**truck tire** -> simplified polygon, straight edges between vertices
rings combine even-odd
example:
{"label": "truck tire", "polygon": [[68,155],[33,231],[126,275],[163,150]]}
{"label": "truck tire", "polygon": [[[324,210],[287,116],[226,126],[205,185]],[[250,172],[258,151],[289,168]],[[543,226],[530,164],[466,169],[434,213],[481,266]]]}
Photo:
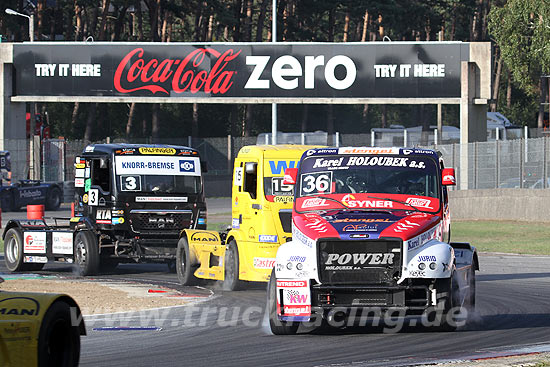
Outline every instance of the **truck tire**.
{"label": "truck tire", "polygon": [[231,240],[227,246],[224,258],[224,278],[223,282],[222,289],[228,291],[235,291],[244,288],[244,281],[239,280],[239,261],[238,248],[235,240]]}
{"label": "truck tire", "polygon": [[99,267],[99,256],[97,239],[94,234],[89,231],[80,231],[75,235],[74,246],[74,261],[78,271],[81,276],[94,275],[98,273]]}
{"label": "truck tire", "polygon": [[78,326],[73,326],[71,320],[70,305],[64,301],[58,300],[52,304],[46,312],[42,321],[39,333],[38,344],[38,367],[55,366],[72,367],[78,365],[80,353],[80,334]]}
{"label": "truck tire", "polygon": [[4,243],[4,250],[5,254],[4,254],[6,265],[9,271],[13,272],[25,270],[25,265],[23,261],[23,233],[19,228],[15,227],[8,230],[5,236]]}
{"label": "truck tire", "polygon": [[469,289],[468,293],[466,296],[465,304],[469,312],[475,312],[476,302],[476,279],[474,265],[473,263],[468,274]]}
{"label": "truck tire", "polygon": [[186,238],[182,237],[178,242],[176,253],[176,270],[178,278],[181,284],[185,286],[190,286],[197,285],[199,281],[194,275],[196,267],[192,266],[191,261],[190,250],[188,242]]}
{"label": "truck tire", "polygon": [[269,317],[269,323],[271,331],[274,335],[292,335],[296,334],[299,326],[299,322],[288,322],[279,320],[277,314],[277,306],[276,283],[276,278],[275,271],[273,268],[271,275],[268,285],[267,294],[267,310]]}
{"label": "truck tire", "polygon": [[46,197],[45,204],[46,210],[55,211],[59,209],[62,199],[62,193],[60,189],[56,186],[52,186],[48,191]]}
{"label": "truck tire", "polygon": [[14,209],[14,200],[13,196],[11,192],[7,190],[5,190],[0,193],[0,205],[3,212],[7,212],[15,210]]}
{"label": "truck tire", "polygon": [[460,291],[455,270],[453,269],[450,278],[438,279],[436,282],[436,286],[438,303],[438,307],[437,311],[441,313],[441,320],[440,325],[436,325],[436,330],[441,331],[456,331],[458,320],[452,318],[455,308],[460,306]]}

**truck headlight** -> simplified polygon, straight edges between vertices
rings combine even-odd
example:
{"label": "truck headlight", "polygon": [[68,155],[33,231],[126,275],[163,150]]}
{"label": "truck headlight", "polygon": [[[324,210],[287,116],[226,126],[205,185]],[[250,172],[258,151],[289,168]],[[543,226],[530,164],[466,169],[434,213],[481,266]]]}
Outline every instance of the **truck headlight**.
{"label": "truck headlight", "polygon": [[286,266],[287,269],[290,270],[292,269],[292,262],[288,262]]}
{"label": "truck headlight", "polygon": [[424,263],[419,263],[418,268],[421,270],[425,270],[426,266],[426,264]]}
{"label": "truck headlight", "polygon": [[301,263],[297,263],[296,265],[296,269],[298,270],[302,270],[303,268],[303,264]]}
{"label": "truck headlight", "polygon": [[429,267],[431,270],[435,270],[437,268],[437,264],[435,262],[431,262],[433,263],[430,263]]}

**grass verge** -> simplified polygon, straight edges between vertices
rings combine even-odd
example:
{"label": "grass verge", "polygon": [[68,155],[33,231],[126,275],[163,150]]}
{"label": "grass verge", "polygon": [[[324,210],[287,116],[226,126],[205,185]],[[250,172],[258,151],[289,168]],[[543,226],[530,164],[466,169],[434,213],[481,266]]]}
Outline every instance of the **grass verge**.
{"label": "grass verge", "polygon": [[486,252],[496,252],[539,255],[550,255],[550,224],[546,223],[518,222],[512,221],[453,221],[451,228],[451,237],[453,242],[468,242],[475,246],[479,251]]}

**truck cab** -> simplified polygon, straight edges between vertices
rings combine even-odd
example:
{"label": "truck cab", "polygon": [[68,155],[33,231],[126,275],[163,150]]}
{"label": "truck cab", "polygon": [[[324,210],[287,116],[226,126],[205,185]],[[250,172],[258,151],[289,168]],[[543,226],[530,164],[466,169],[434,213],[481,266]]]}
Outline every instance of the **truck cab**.
{"label": "truck cab", "polygon": [[[286,168],[296,168],[303,152],[313,147],[298,145],[262,145],[244,147],[239,151],[234,164],[231,203],[232,209],[231,229],[227,232],[201,231],[185,230],[181,242],[181,254],[178,258],[177,268],[182,284],[193,284],[197,278],[221,280],[226,290],[234,290],[243,287],[246,281],[268,282],[275,260],[275,255],[279,246],[290,240],[292,235],[291,216],[293,196],[293,186],[283,184],[284,175]],[[206,235],[213,240],[205,244]]]}
{"label": "truck cab", "polygon": [[[82,276],[96,274],[100,269],[109,270],[121,262],[167,262],[171,267],[175,265],[176,248],[181,231],[185,228],[206,229],[206,208],[201,171],[200,157],[196,150],[182,146],[164,145],[97,144],[87,146],[75,161],[75,187],[74,214],[68,225],[49,224],[44,221],[10,221],[3,236],[8,239],[7,247],[12,255],[7,257],[8,268],[13,271],[26,269],[25,262],[35,262],[62,261],[76,264]],[[41,239],[41,248],[32,250],[33,256],[26,256],[28,247],[20,242],[29,235]]]}
{"label": "truck cab", "polygon": [[292,215],[292,239],[279,247],[268,289],[268,302],[270,326],[273,334],[292,334],[297,332],[300,323],[315,320],[333,321],[337,319],[354,323],[365,313],[375,310],[380,315],[389,311],[401,312],[403,316],[420,315],[434,311],[439,312],[442,328],[449,330],[458,326],[452,315],[456,307],[474,308],[475,304],[475,271],[479,269],[476,249],[466,243],[450,243],[450,215],[447,187],[456,183],[453,169],[444,167],[444,162],[435,151],[426,149],[400,148],[343,147],[312,149],[304,153],[298,169],[287,169],[284,183],[295,185],[295,197]]}

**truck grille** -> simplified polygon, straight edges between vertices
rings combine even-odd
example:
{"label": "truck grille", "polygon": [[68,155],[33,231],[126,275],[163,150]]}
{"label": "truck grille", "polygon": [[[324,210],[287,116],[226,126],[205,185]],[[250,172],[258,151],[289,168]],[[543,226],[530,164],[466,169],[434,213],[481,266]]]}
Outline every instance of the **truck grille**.
{"label": "truck grille", "polygon": [[318,243],[319,278],[322,284],[351,284],[374,285],[395,285],[400,274],[401,264],[401,254],[402,242],[397,240],[370,240],[362,241],[326,240],[320,239]]}
{"label": "truck grille", "polygon": [[158,231],[178,231],[182,229],[190,227],[192,216],[192,210],[166,211],[132,210],[130,214],[130,219],[134,230],[139,232],[144,231],[149,231],[153,230]]}

